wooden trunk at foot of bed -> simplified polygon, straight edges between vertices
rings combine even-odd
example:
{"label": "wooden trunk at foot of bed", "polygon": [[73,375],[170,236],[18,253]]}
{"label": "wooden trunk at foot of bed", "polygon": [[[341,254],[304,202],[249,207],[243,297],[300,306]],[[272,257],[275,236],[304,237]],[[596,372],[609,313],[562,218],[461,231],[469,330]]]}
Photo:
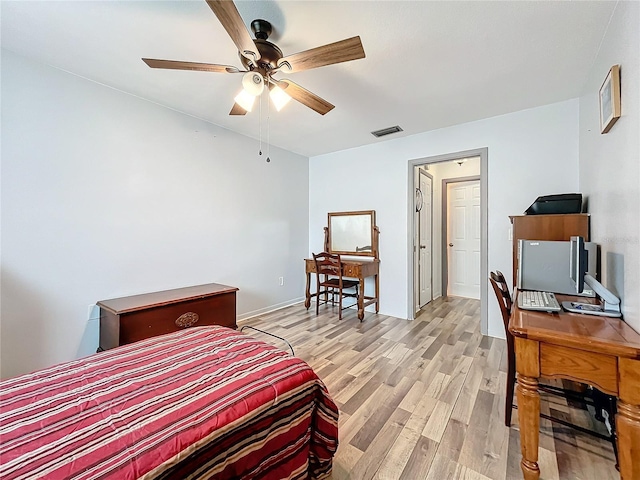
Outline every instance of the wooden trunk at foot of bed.
{"label": "wooden trunk at foot of bed", "polygon": [[164,334],[170,333],[194,326],[220,325],[236,329],[236,294],[237,288],[218,284],[201,285],[145,294],[100,301],[96,304],[101,308],[100,319],[100,349],[105,350]]}

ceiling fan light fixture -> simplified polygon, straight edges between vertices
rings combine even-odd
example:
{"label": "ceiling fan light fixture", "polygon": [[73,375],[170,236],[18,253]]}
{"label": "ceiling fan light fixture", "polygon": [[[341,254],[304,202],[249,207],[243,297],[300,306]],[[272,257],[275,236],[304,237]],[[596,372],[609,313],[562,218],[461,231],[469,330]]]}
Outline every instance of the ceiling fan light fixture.
{"label": "ceiling fan light fixture", "polygon": [[242,82],[243,88],[247,93],[255,97],[261,94],[264,88],[264,79],[262,75],[256,72],[248,72],[244,74]]}
{"label": "ceiling fan light fixture", "polygon": [[248,112],[251,112],[254,102],[256,97],[248,92],[243,88],[238,95],[233,100],[241,107]]}
{"label": "ceiling fan light fixture", "polygon": [[284,90],[277,86],[274,86],[270,91],[270,97],[274,104],[277,111],[279,111],[291,100],[291,96],[288,95]]}

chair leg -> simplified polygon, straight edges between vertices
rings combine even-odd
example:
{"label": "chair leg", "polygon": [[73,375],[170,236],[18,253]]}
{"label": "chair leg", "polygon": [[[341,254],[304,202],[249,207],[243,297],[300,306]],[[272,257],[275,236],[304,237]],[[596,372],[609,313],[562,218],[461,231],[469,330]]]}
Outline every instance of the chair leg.
{"label": "chair leg", "polygon": [[617,440],[616,421],[615,417],[617,412],[617,401],[616,397],[611,396],[607,395],[607,412],[609,416],[609,420],[611,428],[610,438],[612,445],[615,457],[616,463],[615,467],[619,472],[619,456]]}
{"label": "chair leg", "polygon": [[510,427],[511,423],[513,407],[513,398],[515,382],[516,381],[515,374],[515,367],[514,362],[509,362],[507,370],[506,388],[505,407],[505,426]]}
{"label": "chair leg", "polygon": [[319,314],[320,295],[320,289],[318,288],[316,292],[316,316],[320,315]]}

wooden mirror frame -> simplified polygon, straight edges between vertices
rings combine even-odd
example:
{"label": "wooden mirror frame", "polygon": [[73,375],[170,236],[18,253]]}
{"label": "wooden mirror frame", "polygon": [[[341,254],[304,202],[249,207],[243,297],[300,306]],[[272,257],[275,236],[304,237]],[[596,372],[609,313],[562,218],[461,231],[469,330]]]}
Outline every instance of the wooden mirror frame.
{"label": "wooden mirror frame", "polygon": [[[362,256],[379,258],[378,244],[379,230],[375,222],[375,210],[370,210],[366,211],[334,212],[328,213],[328,226],[324,227],[325,237],[324,247],[325,251],[342,255],[355,256]],[[335,250],[331,248],[332,244],[331,225],[332,227],[332,218],[344,217],[347,216],[370,216],[371,222],[370,241],[368,245],[363,245],[363,247],[372,247],[369,249],[363,250],[360,248],[356,247],[355,251],[339,250]]]}

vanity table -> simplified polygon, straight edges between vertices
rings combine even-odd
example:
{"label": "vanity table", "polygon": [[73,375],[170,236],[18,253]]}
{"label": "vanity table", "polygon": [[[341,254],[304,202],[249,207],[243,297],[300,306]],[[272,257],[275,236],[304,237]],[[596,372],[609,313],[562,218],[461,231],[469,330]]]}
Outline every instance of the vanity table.
{"label": "vanity table", "polygon": [[[379,230],[375,223],[375,211],[342,212],[328,213],[328,226],[324,228],[324,251],[341,255],[343,277],[359,279],[359,287],[357,299],[358,315],[359,320],[363,320],[365,307],[375,303],[375,313],[379,313],[379,266],[380,262],[378,248]],[[317,295],[311,292],[311,274],[316,272],[314,259],[305,259],[306,284],[305,299],[305,307],[309,310],[311,298]],[[375,287],[374,296],[365,296],[365,281],[366,277],[374,277],[374,283]]]}

